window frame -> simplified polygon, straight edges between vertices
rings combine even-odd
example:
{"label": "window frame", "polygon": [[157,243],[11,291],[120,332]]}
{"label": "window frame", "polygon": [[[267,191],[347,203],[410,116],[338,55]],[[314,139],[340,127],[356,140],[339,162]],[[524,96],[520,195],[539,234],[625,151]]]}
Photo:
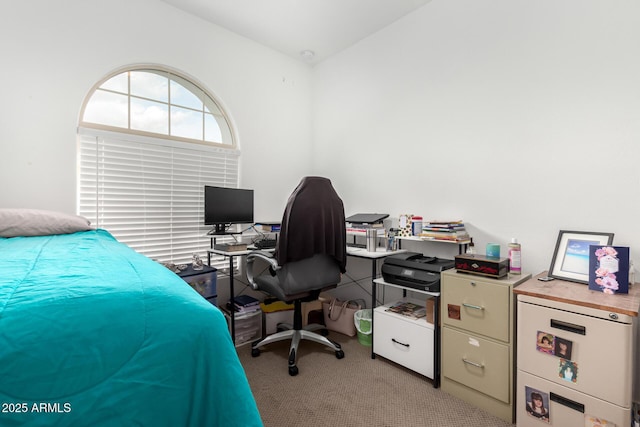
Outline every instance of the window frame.
{"label": "window frame", "polygon": [[[93,225],[111,232],[116,238],[136,250],[160,262],[187,263],[191,261],[191,252],[206,258],[212,240],[206,234],[210,227],[204,225],[204,185],[219,185],[239,189],[240,177],[240,154],[233,125],[221,103],[208,91],[202,89],[202,85],[179,72],[155,65],[140,65],[118,70],[98,82],[86,96],[82,106],[77,135],[77,212],[92,221]],[[184,246],[185,235],[194,240],[192,251],[187,255],[185,250],[181,251],[179,256],[174,256],[173,250],[167,250],[160,256],[154,256],[154,251],[148,249],[148,244],[140,243],[144,238],[145,231],[133,232],[125,226],[111,220],[106,220],[103,211],[104,195],[98,187],[100,179],[111,179],[107,175],[113,171],[105,172],[104,168],[113,167],[108,165],[98,165],[99,157],[106,154],[91,151],[98,146],[114,142],[132,144],[132,149],[140,143],[154,152],[154,146],[160,154],[176,150],[184,150],[189,153],[184,156],[205,156],[211,162],[220,162],[221,166],[211,166],[202,175],[197,177],[198,182],[191,186],[189,199],[191,215],[198,218],[190,222],[191,232],[175,232],[180,243],[175,246]],[[232,144],[218,143],[131,129],[88,122],[83,120],[86,107],[94,94],[102,84],[113,77],[126,72],[138,70],[159,70],[178,77],[176,81],[185,87],[182,81],[186,81],[198,88],[213,102],[227,126]],[[229,264],[225,257],[211,254],[211,266],[227,271]],[[105,191],[113,191],[106,197],[132,197],[123,190],[118,190],[117,185]],[[144,217],[145,213],[131,216],[139,221],[153,222],[153,219]],[[123,161],[134,161],[125,154],[115,154]],[[133,212],[142,208],[134,203],[130,205]],[[200,207],[193,211],[194,196]],[[171,248],[173,244],[170,238],[165,245]],[[172,181],[179,172],[171,172]],[[175,189],[167,187],[167,191],[173,194]],[[212,179],[211,170],[218,172]],[[231,236],[219,240],[234,240]],[[238,264],[234,262],[234,270],[238,270]],[[173,225],[173,213],[169,217]],[[121,202],[126,209],[127,201]],[[120,161],[117,158],[105,161]],[[136,181],[127,183],[135,186]],[[176,162],[172,156],[169,162]],[[184,167],[184,159],[182,165],[183,169],[190,170]],[[175,233],[170,230],[167,234]]]}
{"label": "window frame", "polygon": [[[120,69],[110,74],[99,81],[93,86],[84,100],[80,112],[79,127],[118,132],[126,131],[131,134],[152,137],[160,137],[173,140],[192,143],[216,146],[224,148],[238,149],[236,133],[231,120],[220,100],[195,79],[178,71],[162,65],[142,64]],[[227,125],[229,143],[221,143],[178,136],[170,134],[171,126],[171,105],[180,108],[186,107],[176,104],[171,104],[171,97],[167,102],[169,114],[169,133],[165,134],[135,129],[131,129],[131,97],[147,101],[158,102],[158,100],[131,94],[130,81],[128,85],[128,93],[126,94],[128,102],[128,123],[127,128],[84,121],[85,112],[93,94],[99,89],[107,92],[126,95],[124,93],[100,88],[107,81],[121,74],[137,71],[148,71],[162,73],[166,73],[169,78],[169,86],[171,81],[175,81],[187,89],[183,82],[195,86],[214,105],[219,115]],[[205,108],[209,108],[207,102],[203,101]],[[225,135],[225,130],[221,128],[221,134]],[[177,78],[171,80],[170,75]],[[216,113],[210,112],[215,117]],[[203,139],[205,137],[203,128]]]}

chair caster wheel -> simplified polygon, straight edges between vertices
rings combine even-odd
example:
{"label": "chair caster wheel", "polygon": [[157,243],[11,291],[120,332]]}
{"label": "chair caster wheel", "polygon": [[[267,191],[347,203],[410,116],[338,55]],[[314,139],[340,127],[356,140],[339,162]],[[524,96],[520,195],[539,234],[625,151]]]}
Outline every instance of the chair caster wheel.
{"label": "chair caster wheel", "polygon": [[260,349],[256,348],[252,348],[251,353],[252,357],[257,357],[261,354]]}
{"label": "chair caster wheel", "polygon": [[289,375],[292,376],[296,376],[298,373],[299,372],[297,366],[289,366]]}
{"label": "chair caster wheel", "polygon": [[340,350],[336,351],[335,354],[337,359],[341,359],[345,357],[344,351]]}

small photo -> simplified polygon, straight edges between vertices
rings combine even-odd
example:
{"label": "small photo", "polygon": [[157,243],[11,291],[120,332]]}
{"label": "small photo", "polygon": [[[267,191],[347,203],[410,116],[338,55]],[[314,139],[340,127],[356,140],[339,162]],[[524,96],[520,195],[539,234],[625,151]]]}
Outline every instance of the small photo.
{"label": "small photo", "polygon": [[554,354],[554,335],[542,331],[538,331],[537,335],[536,348],[539,351],[548,354]]}
{"label": "small photo", "polygon": [[560,378],[566,381],[576,383],[578,375],[578,365],[570,360],[563,359],[561,358],[560,360],[558,373]]}
{"label": "small photo", "polygon": [[525,386],[525,393],[526,411],[528,415],[546,423],[550,423],[549,400],[549,396],[548,394],[533,388]]}
{"label": "small photo", "polygon": [[458,305],[448,304],[448,317],[451,319],[457,320],[461,320],[461,307]]}
{"label": "small photo", "polygon": [[572,360],[572,341],[561,338],[556,336],[554,342],[554,355],[558,357],[563,358],[568,360]]}

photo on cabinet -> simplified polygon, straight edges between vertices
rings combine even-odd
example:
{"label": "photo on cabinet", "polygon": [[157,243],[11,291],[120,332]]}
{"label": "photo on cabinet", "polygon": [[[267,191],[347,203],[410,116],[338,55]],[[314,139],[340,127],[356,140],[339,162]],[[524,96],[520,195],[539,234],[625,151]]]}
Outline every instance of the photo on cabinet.
{"label": "photo on cabinet", "polygon": [[457,320],[461,320],[461,307],[458,305],[448,304],[448,317],[451,319]]}
{"label": "photo on cabinet", "polygon": [[629,283],[629,247],[593,245],[589,247],[589,289],[609,294],[613,294],[628,293]]}
{"label": "photo on cabinet", "polygon": [[539,351],[544,353],[554,355],[554,341],[555,337],[551,334],[543,331],[538,331],[537,335],[536,348]]}
{"label": "photo on cabinet", "polygon": [[561,358],[560,360],[558,373],[560,378],[567,381],[575,383],[577,382],[578,372],[578,367],[577,363]]}
{"label": "photo on cabinet", "polygon": [[541,421],[548,423],[550,422],[549,400],[549,396],[548,394],[528,386],[525,386],[525,394],[526,410],[527,414]]}
{"label": "photo on cabinet", "polygon": [[554,341],[554,355],[558,357],[570,360],[572,359],[572,341],[561,338],[556,336]]}
{"label": "photo on cabinet", "polygon": [[585,422],[584,426],[587,427],[615,427],[617,426],[613,423],[604,419],[596,417],[589,415],[585,415]]}

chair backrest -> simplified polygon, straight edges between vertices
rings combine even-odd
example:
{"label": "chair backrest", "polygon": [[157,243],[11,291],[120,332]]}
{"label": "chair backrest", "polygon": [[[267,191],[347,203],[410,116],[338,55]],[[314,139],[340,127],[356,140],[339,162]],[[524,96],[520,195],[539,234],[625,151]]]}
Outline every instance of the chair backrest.
{"label": "chair backrest", "polygon": [[332,256],[338,265],[340,272],[346,272],[346,234],[344,208],[343,203],[333,187],[329,179],[322,177],[304,177],[289,198],[281,224],[281,229],[275,257],[281,267],[291,262],[300,261],[321,254]]}

